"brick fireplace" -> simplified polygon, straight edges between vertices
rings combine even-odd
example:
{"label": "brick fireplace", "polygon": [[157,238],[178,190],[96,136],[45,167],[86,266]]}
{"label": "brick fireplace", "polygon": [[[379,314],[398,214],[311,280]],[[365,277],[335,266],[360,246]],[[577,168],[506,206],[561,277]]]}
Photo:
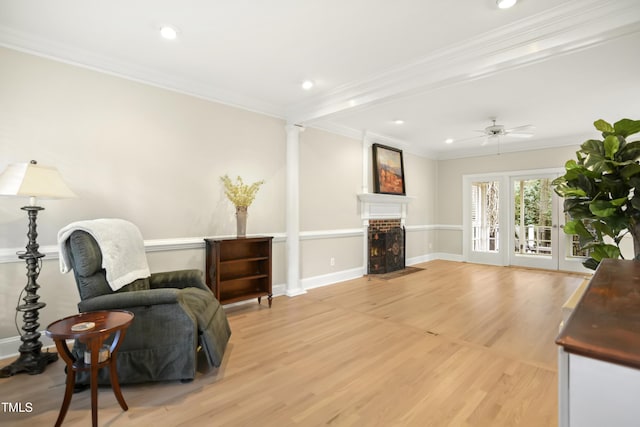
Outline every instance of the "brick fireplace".
{"label": "brick fireplace", "polygon": [[370,193],[358,194],[358,199],[360,203],[360,212],[367,237],[364,241],[364,274],[379,274],[404,269],[405,265],[406,234],[404,225],[408,206],[413,197]]}
{"label": "brick fireplace", "polygon": [[368,274],[381,274],[403,269],[405,266],[405,231],[399,218],[395,219],[374,219],[369,221],[368,234]]}

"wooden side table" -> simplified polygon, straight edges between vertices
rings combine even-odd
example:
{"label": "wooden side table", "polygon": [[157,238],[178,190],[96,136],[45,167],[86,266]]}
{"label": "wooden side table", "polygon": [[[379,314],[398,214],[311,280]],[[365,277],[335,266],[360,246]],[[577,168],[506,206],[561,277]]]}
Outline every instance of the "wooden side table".
{"label": "wooden side table", "polygon": [[[56,427],[61,425],[68,410],[75,383],[76,372],[90,370],[92,418],[92,425],[97,427],[97,376],[100,368],[109,366],[112,389],[116,398],[123,410],[127,411],[128,407],[122,395],[117,374],[116,354],[128,327],[134,318],[133,314],[127,311],[97,311],[83,313],[65,318],[52,323],[46,329],[46,335],[53,339],[59,353],[67,365],[66,389],[61,409],[56,423]],[[67,345],[65,340],[76,339],[85,344],[91,353],[91,364],[85,364],[83,359],[76,359]],[[113,334],[115,335],[109,349],[109,358],[99,363],[99,354],[105,340]],[[82,330],[82,325],[88,328]],[[94,327],[87,327],[93,323]]]}

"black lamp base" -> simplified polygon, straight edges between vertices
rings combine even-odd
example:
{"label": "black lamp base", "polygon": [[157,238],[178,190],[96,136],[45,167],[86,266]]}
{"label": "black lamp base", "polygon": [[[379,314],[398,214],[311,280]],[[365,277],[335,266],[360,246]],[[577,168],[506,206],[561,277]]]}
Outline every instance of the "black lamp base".
{"label": "black lamp base", "polygon": [[36,354],[22,354],[13,362],[11,364],[4,367],[0,370],[0,378],[6,378],[19,373],[26,373],[30,375],[36,375],[42,373],[47,365],[58,360],[58,353],[39,352]]}
{"label": "black lamp base", "polygon": [[20,355],[16,361],[0,370],[0,378],[5,378],[23,372],[33,375],[42,373],[47,365],[58,359],[58,353],[41,352],[42,344],[39,339],[41,335],[38,331],[40,325],[38,322],[39,312],[46,304],[38,301],[40,297],[37,293],[38,288],[37,279],[39,275],[39,260],[45,256],[38,251],[36,224],[37,213],[44,208],[36,206],[26,206],[21,209],[27,211],[29,220],[28,241],[25,252],[19,253],[18,257],[25,260],[27,265],[27,284],[25,288],[24,304],[19,305],[16,310],[23,313],[23,322],[21,338],[22,344],[19,349]]}

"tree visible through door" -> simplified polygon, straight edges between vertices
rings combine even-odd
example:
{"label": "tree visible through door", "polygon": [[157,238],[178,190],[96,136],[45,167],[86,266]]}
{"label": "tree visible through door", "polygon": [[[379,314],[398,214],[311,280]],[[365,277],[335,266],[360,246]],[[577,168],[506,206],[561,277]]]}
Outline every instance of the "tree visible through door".
{"label": "tree visible through door", "polygon": [[499,252],[499,181],[488,181],[486,182],[472,182],[472,250],[478,252]]}
{"label": "tree visible through door", "polygon": [[553,210],[552,197],[551,179],[547,178],[519,180],[514,181],[514,212],[515,216],[514,223],[514,249],[516,254],[541,255],[551,256],[553,251],[552,238],[552,214]]}

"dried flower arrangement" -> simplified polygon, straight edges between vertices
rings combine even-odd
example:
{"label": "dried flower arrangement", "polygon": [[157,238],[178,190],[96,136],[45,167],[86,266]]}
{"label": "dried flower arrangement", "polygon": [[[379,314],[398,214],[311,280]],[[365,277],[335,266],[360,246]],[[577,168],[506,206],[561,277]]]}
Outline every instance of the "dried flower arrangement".
{"label": "dried flower arrangement", "polygon": [[250,185],[244,183],[241,177],[238,176],[235,183],[226,175],[220,178],[223,182],[225,187],[225,193],[229,200],[238,208],[247,208],[252,203],[255,198],[256,194],[260,187],[264,182],[264,180],[257,181]]}

